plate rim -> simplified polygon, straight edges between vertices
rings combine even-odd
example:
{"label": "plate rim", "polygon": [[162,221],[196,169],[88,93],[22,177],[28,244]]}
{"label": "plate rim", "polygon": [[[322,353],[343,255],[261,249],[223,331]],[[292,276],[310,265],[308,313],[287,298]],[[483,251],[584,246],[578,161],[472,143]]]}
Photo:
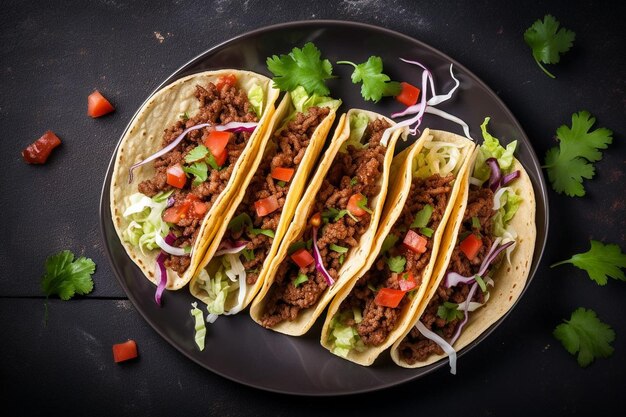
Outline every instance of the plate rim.
{"label": "plate rim", "polygon": [[[102,187],[98,212],[101,236],[104,244],[106,256],[117,280],[135,309],[157,334],[186,357],[206,370],[236,383],[269,392],[288,395],[311,397],[334,397],[359,394],[378,391],[408,383],[429,374],[446,365],[447,361],[443,359],[420,369],[420,373],[410,374],[399,380],[356,390],[341,392],[313,392],[287,391],[240,379],[211,368],[180,346],[158,326],[139,306],[136,295],[130,290],[120,275],[107,241],[105,222],[112,222],[108,212],[111,177],[116,155],[122,139],[145,104],[160,90],[180,77],[185,70],[222,48],[232,43],[261,35],[267,32],[330,26],[361,29],[383,33],[388,36],[401,38],[406,41],[417,45],[449,61],[471,76],[509,118],[513,127],[521,133],[526,142],[530,145],[530,140],[518,120],[499,96],[479,77],[472,71],[442,51],[410,36],[392,29],[368,23],[347,20],[318,19],[283,22],[259,27],[232,37],[217,44],[198,54],[176,69],[151,91],[137,109],[122,132],[114,149],[109,162]],[[545,232],[542,239],[536,239],[533,257],[527,281],[518,298],[507,312],[480,335],[478,339],[463,348],[458,354],[459,359],[492,333],[512,312],[525,294],[538,269],[544,254],[549,233],[549,204],[547,187],[538,157],[533,147],[529,146],[527,150],[533,163],[532,169],[537,175],[532,182],[536,193],[540,195],[545,209],[542,227]]]}

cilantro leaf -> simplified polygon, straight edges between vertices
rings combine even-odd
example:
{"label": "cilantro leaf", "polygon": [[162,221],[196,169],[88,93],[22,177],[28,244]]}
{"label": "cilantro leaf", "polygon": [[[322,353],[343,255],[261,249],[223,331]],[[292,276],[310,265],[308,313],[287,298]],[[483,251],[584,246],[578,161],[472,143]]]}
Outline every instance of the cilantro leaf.
{"label": "cilantro leaf", "polygon": [[410,226],[410,228],[423,228],[427,226],[431,218],[432,214],[434,210],[433,206],[427,203],[423,208],[416,213],[414,220]]}
{"label": "cilantro leaf", "polygon": [[464,312],[459,310],[458,309],[458,304],[447,302],[445,302],[437,308],[437,316],[441,318],[446,320],[447,324],[455,319],[462,319],[464,316]]}
{"label": "cilantro leaf", "polygon": [[206,162],[196,162],[191,165],[183,167],[183,171],[188,174],[192,174],[194,177],[192,184],[194,186],[196,186],[207,180],[208,174],[208,168]]}
{"label": "cilantro leaf", "polygon": [[401,273],[404,269],[406,262],[406,258],[402,256],[398,256],[394,257],[391,257],[387,259],[387,264],[390,270],[391,271],[397,273]]}
{"label": "cilantro leaf", "polygon": [[609,344],[615,340],[615,333],[610,326],[600,321],[594,311],[590,309],[579,308],[572,313],[570,320],[565,320],[565,323],[558,325],[553,332],[554,337],[559,340],[570,354],[575,355],[578,351],[577,362],[582,367],[586,367],[597,357],[607,358],[612,355],[614,348]]}
{"label": "cilantro leaf", "polygon": [[191,163],[199,161],[205,158],[209,152],[207,147],[203,145],[199,145],[194,148],[186,155],[184,159],[186,163],[190,164]]}
{"label": "cilantro leaf", "polygon": [[524,40],[531,48],[534,59],[541,69],[552,78],[556,78],[541,64],[557,64],[560,60],[560,54],[567,52],[572,46],[575,37],[575,33],[562,27],[559,29],[559,23],[552,15],[545,15],[542,22],[540,18],[529,28],[524,32]]}
{"label": "cilantro leaf", "polygon": [[385,237],[381,247],[380,253],[384,253],[388,251],[393,247],[394,247],[397,242],[398,241],[399,237],[393,234],[390,234]]}
{"label": "cilantro leaf", "polygon": [[366,62],[358,64],[348,61],[338,61],[337,64],[346,64],[354,66],[354,70],[351,76],[351,80],[355,85],[362,81],[361,94],[364,99],[378,102],[384,96],[393,96],[398,95],[401,91],[401,86],[399,82],[391,81],[390,77],[382,72],[383,68],[382,58],[376,56],[370,56]]}
{"label": "cilantro leaf", "polygon": [[267,68],[274,74],[274,85],[282,91],[292,91],[301,85],[308,94],[317,94],[323,96],[329,95],[330,91],[325,84],[326,79],[333,78],[332,73],[332,65],[328,59],[321,60],[321,52],[313,43],[309,42],[304,45],[302,49],[296,47],[287,55],[274,55],[266,60]]}
{"label": "cilantro leaf", "polygon": [[559,141],[559,147],[552,147],[546,154],[544,166],[547,170],[550,181],[554,190],[559,193],[564,193],[569,196],[585,196],[585,191],[582,183],[583,178],[590,179],[595,175],[595,169],[591,163],[599,161],[603,156],[599,149],[606,149],[612,142],[612,131],[605,128],[600,128],[590,131],[596,120],[588,111],[581,111],[572,115],[572,128],[563,125],[557,129],[556,134]]}
{"label": "cilantro leaf", "polygon": [[67,249],[47,258],[45,265],[46,272],[42,278],[41,287],[46,297],[53,295],[57,295],[63,300],[68,300],[76,294],[84,295],[90,293],[93,289],[94,284],[91,276],[95,271],[95,264],[91,259],[83,257],[76,259],[73,253]]}
{"label": "cilantro leaf", "polygon": [[590,250],[584,253],[576,254],[567,260],[553,264],[552,267],[568,263],[570,263],[577,267],[586,271],[591,279],[599,285],[605,285],[610,277],[617,280],[626,281],[626,277],[624,273],[621,269],[626,268],[626,254],[623,254],[619,246],[615,244],[610,244],[604,245],[601,241],[590,240],[591,246]]}

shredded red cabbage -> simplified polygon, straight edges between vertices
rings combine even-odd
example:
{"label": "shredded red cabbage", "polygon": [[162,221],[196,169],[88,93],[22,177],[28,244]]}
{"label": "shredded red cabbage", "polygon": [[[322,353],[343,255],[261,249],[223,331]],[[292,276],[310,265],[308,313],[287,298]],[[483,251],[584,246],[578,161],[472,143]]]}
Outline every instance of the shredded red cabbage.
{"label": "shredded red cabbage", "polygon": [[452,271],[449,271],[446,275],[445,287],[449,288],[454,287],[460,283],[469,284],[475,281],[474,276],[468,277],[462,275]]}
{"label": "shredded red cabbage", "polygon": [[235,254],[241,252],[248,245],[249,241],[234,241],[234,242],[227,240],[223,240],[218,247],[217,251],[215,252],[214,256],[220,256],[226,254]]}
{"label": "shredded red cabbage", "polygon": [[459,337],[463,328],[468,321],[469,315],[468,309],[469,311],[469,305],[475,293],[478,286],[478,283],[475,282],[472,286],[470,290],[467,298],[465,301],[464,318],[457,328],[455,333],[450,341],[450,345],[454,345],[454,344]]}
{"label": "shredded red cabbage", "polygon": [[315,262],[317,271],[324,276],[329,286],[332,286],[335,282],[324,266],[323,262],[317,243],[317,232],[318,228],[313,226],[313,249]]}
{"label": "shredded red cabbage", "polygon": [[516,170],[506,175],[504,175],[501,182],[502,186],[506,186],[511,182],[516,179],[520,177],[521,173],[520,170]]}
{"label": "shredded red cabbage", "polygon": [[157,268],[159,272],[159,283],[155,295],[155,301],[157,305],[161,306],[161,301],[162,295],[167,283],[167,271],[165,267],[164,262],[168,255],[165,252],[161,251],[156,260]]}
{"label": "shredded red cabbage", "polygon": [[243,131],[249,132],[253,132],[258,123],[252,122],[231,122],[224,125],[214,125],[207,123],[199,124],[186,129],[173,141],[165,147],[147,158],[131,166],[129,170],[129,183],[133,182],[133,170],[138,167],[143,165],[160,157],[174,149],[183,139],[189,132],[207,127],[211,127],[218,131],[227,131],[235,133]]}
{"label": "shredded red cabbage", "polygon": [[487,271],[492,262],[493,262],[500,253],[516,242],[510,241],[506,243],[498,246],[497,247],[493,246],[490,251],[484,259],[478,272],[478,275],[483,276]]}
{"label": "shredded red cabbage", "polygon": [[488,185],[490,189],[495,193],[500,187],[502,175],[498,162],[496,158],[490,157],[485,162],[489,167],[491,171],[490,177],[488,181]]}

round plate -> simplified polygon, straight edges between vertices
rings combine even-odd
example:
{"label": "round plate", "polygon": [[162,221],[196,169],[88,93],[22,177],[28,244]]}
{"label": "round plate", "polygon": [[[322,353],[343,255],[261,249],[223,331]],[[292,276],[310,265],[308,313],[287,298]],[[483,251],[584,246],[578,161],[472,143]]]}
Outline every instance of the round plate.
{"label": "round plate", "polygon": [[[195,345],[193,320],[190,314],[190,303],[195,300],[186,288],[179,291],[165,293],[162,308],[154,303],[155,288],[128,257],[117,236],[112,223],[109,205],[109,190],[113,164],[112,158],[104,183],[100,206],[101,225],[109,257],[118,280],[128,296],[142,315],[161,336],[193,361],[213,372],[240,383],[275,392],[306,395],[339,395],[377,390],[421,377],[446,364],[445,360],[423,368],[409,370],[395,366],[385,351],[370,368],[356,365],[333,355],[319,345],[322,317],[304,337],[291,337],[265,329],[254,323],[246,312],[234,316],[222,317],[208,327],[205,350],[201,352]],[[537,235],[535,252],[526,288],[530,283],[541,257],[547,236],[548,214],[546,190],[539,163],[527,137],[518,122],[493,91],[463,66],[442,53],[414,39],[386,29],[359,23],[336,21],[309,21],[282,24],[264,28],[239,36],[208,50],[179,69],[160,85],[157,90],[186,75],[207,70],[226,68],[245,69],[271,76],[266,67],[266,58],[273,55],[286,54],[295,46],[301,47],[307,42],[312,41],[331,62],[349,60],[360,64],[373,55],[382,56],[385,73],[395,80],[407,80],[419,85],[422,71],[397,59],[401,57],[422,62],[433,72],[438,93],[449,91],[453,84],[449,72],[451,62],[461,85],[454,98],[439,107],[467,121],[474,137],[480,138],[480,125],[486,116],[491,116],[490,132],[506,143],[516,138],[519,142],[517,156],[530,175],[536,194]],[[360,86],[350,82],[351,66],[334,64],[333,72],[340,77],[328,82],[332,95],[344,101],[339,113],[355,107],[366,109],[388,115],[404,106],[386,97],[377,104],[366,102],[360,97]],[[457,124],[426,114],[422,126],[462,133]],[[460,352],[460,356],[484,339],[501,321]],[[399,144],[400,150],[407,144]]]}

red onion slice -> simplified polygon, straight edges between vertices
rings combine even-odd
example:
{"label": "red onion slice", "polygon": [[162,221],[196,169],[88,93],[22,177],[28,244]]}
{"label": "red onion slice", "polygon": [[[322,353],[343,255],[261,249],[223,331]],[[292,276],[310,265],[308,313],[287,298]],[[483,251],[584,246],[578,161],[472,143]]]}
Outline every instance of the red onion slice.
{"label": "red onion slice", "polygon": [[488,255],[484,258],[480,268],[477,275],[484,276],[488,269],[490,265],[496,258],[500,253],[515,243],[514,241],[510,241],[495,248],[492,245],[492,247]]}
{"label": "red onion slice", "polygon": [[324,276],[329,286],[332,286],[335,282],[326,269],[323,264],[323,261],[319,250],[317,244],[317,232],[318,228],[313,226],[313,246],[314,258],[316,266],[317,271]]}
{"label": "red onion slice", "polygon": [[133,170],[164,155],[174,149],[183,139],[189,132],[207,127],[212,127],[216,130],[221,131],[227,131],[235,133],[243,131],[248,132],[253,132],[258,123],[254,122],[230,122],[224,125],[214,125],[207,123],[199,124],[186,129],[173,141],[165,147],[147,158],[131,166],[129,170],[129,183],[133,182]]}
{"label": "red onion slice", "polygon": [[217,250],[214,254],[214,256],[219,256],[227,254],[235,254],[240,252],[245,249],[249,242],[247,241],[237,241],[233,242],[226,240],[220,243]]}
{"label": "red onion slice", "polygon": [[474,283],[471,288],[467,298],[465,302],[464,315],[464,319],[457,328],[455,333],[450,342],[450,345],[454,345],[454,344],[458,339],[464,326],[465,326],[468,321],[469,315],[468,311],[470,302],[474,295],[478,286],[478,283]]}
{"label": "red onion slice", "polygon": [[157,268],[159,272],[159,283],[156,290],[155,297],[155,301],[157,305],[161,306],[161,301],[162,295],[167,283],[167,271],[165,267],[164,262],[167,256],[164,252],[160,252],[156,260]]}
{"label": "red onion slice", "polygon": [[500,187],[502,175],[497,159],[492,157],[493,158],[488,158],[485,162],[490,167],[491,173],[488,183],[489,188],[495,193]]}
{"label": "red onion slice", "polygon": [[450,270],[446,275],[445,287],[449,288],[454,287],[460,283],[469,284],[474,282],[474,276],[468,277],[464,276]]}
{"label": "red onion slice", "polygon": [[501,183],[502,186],[506,186],[511,182],[516,179],[520,177],[521,174],[520,170],[517,170],[503,176]]}
{"label": "red onion slice", "polygon": [[[186,252],[184,248],[175,247],[171,245],[175,240],[175,237],[171,232],[164,240],[159,233],[156,233],[155,238],[155,243],[165,252],[171,255],[178,256],[186,256],[190,254]],[[167,243],[169,239],[170,243]]]}

